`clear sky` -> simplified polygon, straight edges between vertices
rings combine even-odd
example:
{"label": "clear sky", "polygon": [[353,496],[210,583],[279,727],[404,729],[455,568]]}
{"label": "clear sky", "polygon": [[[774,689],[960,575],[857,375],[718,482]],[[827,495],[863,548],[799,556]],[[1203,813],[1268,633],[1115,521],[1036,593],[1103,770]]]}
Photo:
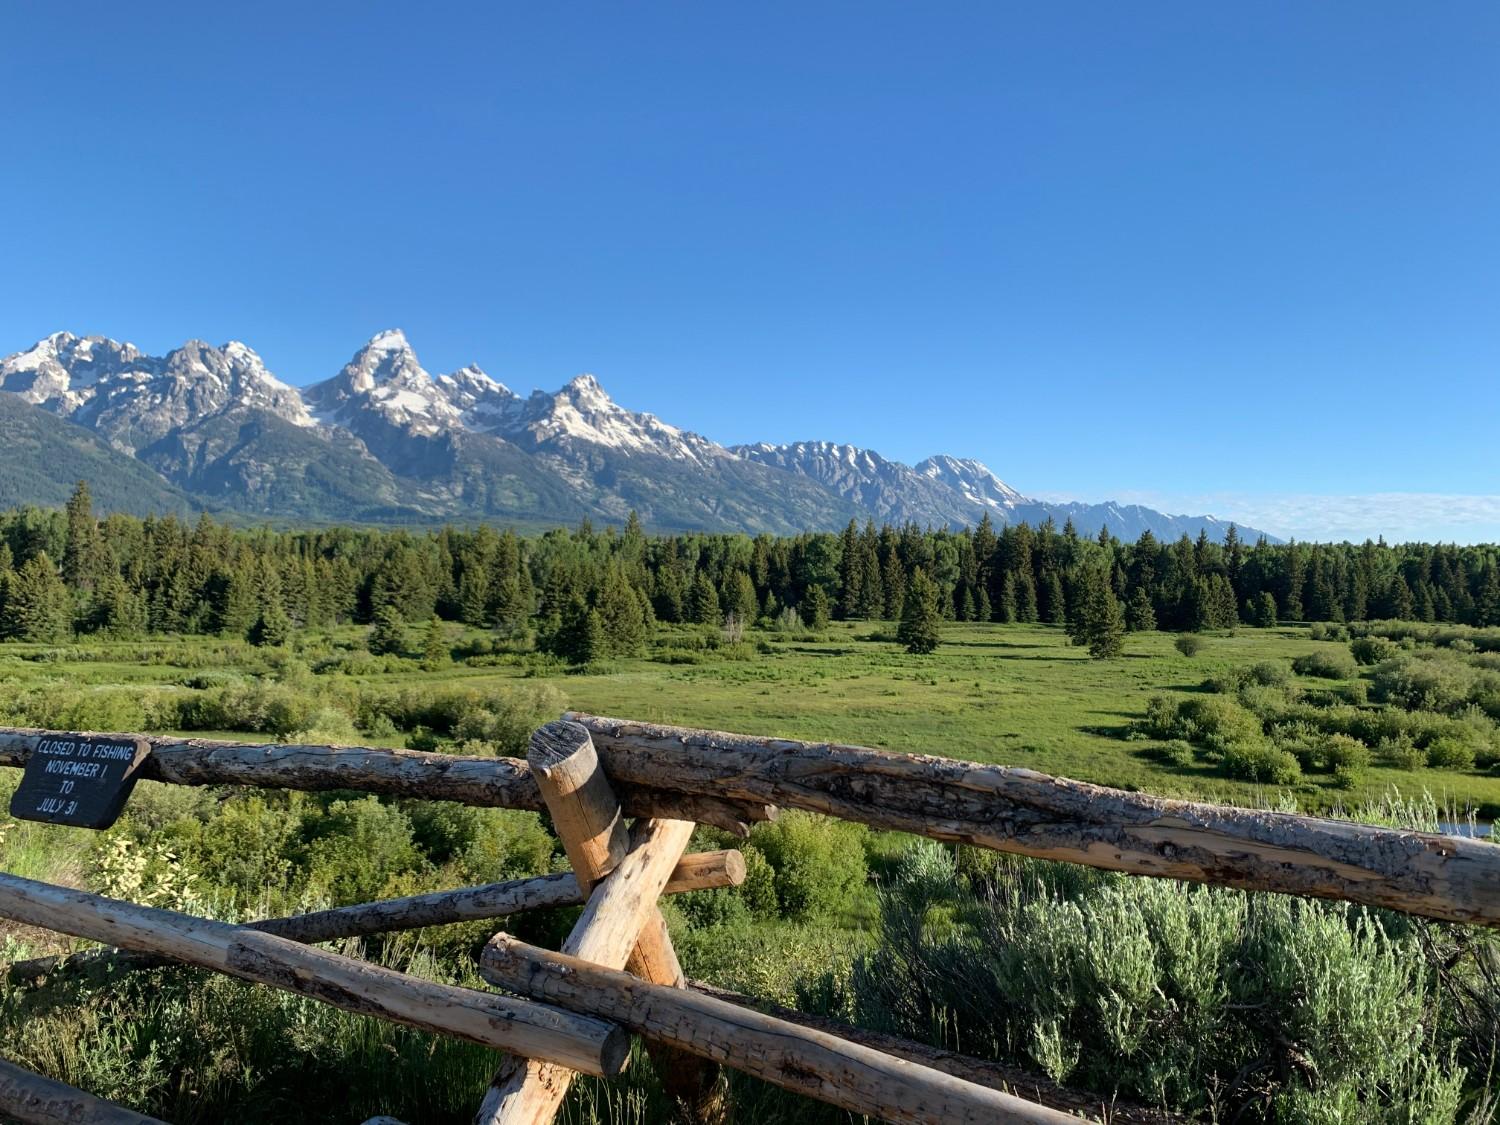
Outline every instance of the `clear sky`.
{"label": "clear sky", "polygon": [[522,393],[592,370],[618,401],[724,441],[843,439],[909,462],[939,451],[978,457],[1024,493],[1204,505],[1281,533],[1500,538],[1500,12],[1496,3],[818,3],[30,4],[0,1],[0,355],[57,329],[111,335],[160,353],[190,337],[246,340],[289,383],[326,378],[378,329],[401,326],[433,372],[475,362]]}

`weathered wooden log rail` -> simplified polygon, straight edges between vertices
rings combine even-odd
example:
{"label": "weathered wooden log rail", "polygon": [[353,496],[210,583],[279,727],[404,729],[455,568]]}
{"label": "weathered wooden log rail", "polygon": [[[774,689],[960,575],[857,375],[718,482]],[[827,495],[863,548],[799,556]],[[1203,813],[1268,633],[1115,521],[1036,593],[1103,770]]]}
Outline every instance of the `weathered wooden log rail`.
{"label": "weathered wooden log rail", "polygon": [[[657,904],[660,894],[734,884],[745,876],[736,851],[683,855],[695,822],[740,832],[787,806],[943,840],[1139,875],[1350,901],[1442,920],[1500,926],[1500,849],[1485,841],[1150,797],[1001,766],[572,714],[535,732],[526,762],[373,748],[240,743],[152,736],[141,776],[173,784],[354,791],[548,812],[574,872],[347,907],[238,926],[157,910],[0,874],[0,916],[119,947],[74,956],[73,964],[128,969],[175,961],[209,968],[362,1013],[507,1051],[476,1119],[479,1125],[538,1125],[551,1120],[574,1074],[613,1075],[625,1064],[629,1033],[639,1034],[682,1119],[708,1125],[728,1120],[721,1064],[854,1112],[899,1122],[1060,1122],[1100,1108],[1093,1099],[993,1065],[759,1004],[685,981]],[[480,957],[481,976],[513,997],[441,985],[303,944],[485,918],[569,903],[585,907],[559,955],[495,934]],[[0,1111],[30,1121],[149,1121],[36,1075],[0,1064]],[[0,728],[0,765],[22,767],[55,732]],[[51,972],[56,960],[11,965],[12,979]],[[1169,1121],[1158,1111],[1126,1109],[1118,1121]]]}
{"label": "weathered wooden log rail", "polygon": [[1500,849],[1485,840],[1381,828],[1350,822],[1160,798],[1051,776],[1027,769],[894,753],[853,746],[762,738],[572,713],[565,717],[589,729],[611,775],[624,782],[804,809],[876,827],[1133,874],[1355,902],[1441,920],[1500,926]]}
{"label": "weathered wooden log rail", "polygon": [[[153,735],[129,737],[147,740],[153,749],[140,777],[185,786],[238,786],[309,791],[353,790],[389,796],[448,801],[468,806],[547,811],[529,764],[516,759],[457,755],[398,749],[276,743],[250,743]],[[726,801],[711,793],[697,794],[620,785],[620,801],[627,815],[683,819],[713,825],[743,837],[751,824],[769,819],[774,812],[762,803]],[[24,767],[40,741],[72,733],[0,726],[0,766]]]}
{"label": "weathered wooden log rail", "polygon": [[[436,892],[244,923],[242,927],[269,933],[307,944],[505,917],[533,910],[582,905],[587,901],[574,873],[565,872],[442,892]],[[173,959],[159,954],[103,949],[78,954],[33,959],[12,963],[7,974],[12,983],[24,983],[45,977],[63,967],[82,973],[131,971],[171,964]],[[732,849],[684,855],[673,870],[662,893],[669,894],[734,886],[743,883],[746,872],[743,854]]]}

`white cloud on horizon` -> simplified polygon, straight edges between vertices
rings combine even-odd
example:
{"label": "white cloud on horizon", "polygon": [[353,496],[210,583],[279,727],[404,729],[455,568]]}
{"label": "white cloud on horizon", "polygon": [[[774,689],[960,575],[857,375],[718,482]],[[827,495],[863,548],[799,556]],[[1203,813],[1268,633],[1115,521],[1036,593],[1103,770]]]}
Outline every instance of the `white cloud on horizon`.
{"label": "white cloud on horizon", "polygon": [[[1182,493],[1140,491],[1117,493],[1108,498],[1118,502],[1140,504],[1173,514],[1209,515],[1259,529],[1280,537],[1324,541],[1362,541],[1383,536],[1387,542],[1420,541],[1470,543],[1500,541],[1500,495],[1389,492],[1351,495],[1240,492]],[[1041,499],[1100,501],[1092,497],[1045,493]]]}

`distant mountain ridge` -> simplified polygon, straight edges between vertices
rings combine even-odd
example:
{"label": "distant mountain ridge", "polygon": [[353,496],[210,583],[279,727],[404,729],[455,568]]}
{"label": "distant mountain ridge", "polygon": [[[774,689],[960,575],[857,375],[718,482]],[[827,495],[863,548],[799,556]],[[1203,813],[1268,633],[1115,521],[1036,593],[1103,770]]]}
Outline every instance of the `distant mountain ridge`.
{"label": "distant mountain ridge", "polygon": [[[0,391],[13,425],[28,409],[90,432],[103,459],[118,458],[143,506],[192,503],[260,516],[387,522],[496,519],[569,523],[585,517],[622,521],[632,508],[658,529],[787,533],[838,528],[851,520],[955,526],[974,525],[987,513],[996,524],[1072,520],[1081,534],[1095,534],[1101,525],[1126,539],[1148,529],[1162,538],[1205,532],[1220,539],[1229,524],[1210,516],[1172,516],[1137,506],[1047,503],[1023,497],[979,462],[940,454],[911,467],[858,447],[823,441],[726,447],[648,414],[619,407],[592,375],[579,375],[555,392],[535,391],[525,398],[474,365],[434,376],[424,368],[402,331],[389,329],[374,336],[332,377],[300,389],[278,380],[252,348],[235,340],[217,347],[195,339],[159,358],[105,337],[56,333],[0,361]],[[31,465],[23,488],[20,465],[0,464],[0,496],[43,491]],[[63,433],[40,422],[30,426],[33,441],[44,445]]]}

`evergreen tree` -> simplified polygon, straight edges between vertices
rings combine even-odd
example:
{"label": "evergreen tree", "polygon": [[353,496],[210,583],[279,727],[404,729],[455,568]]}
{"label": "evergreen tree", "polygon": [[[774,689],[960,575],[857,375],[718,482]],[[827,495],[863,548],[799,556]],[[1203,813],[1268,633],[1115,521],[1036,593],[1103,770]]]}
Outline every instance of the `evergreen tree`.
{"label": "evergreen tree", "polygon": [[1155,612],[1149,594],[1144,586],[1137,586],[1131,598],[1126,613],[1126,625],[1129,630],[1135,632],[1146,632],[1155,630],[1157,626]]}
{"label": "evergreen tree", "polygon": [[3,609],[0,613],[0,634],[7,638],[38,642],[52,642],[60,639],[69,631],[71,620],[71,604],[68,592],[44,550],[24,562],[8,583]]}
{"label": "evergreen tree", "polygon": [[1075,643],[1087,647],[1091,657],[1101,659],[1116,657],[1123,651],[1125,620],[1118,600],[1110,587],[1108,577],[1101,568],[1091,566],[1084,572],[1082,586],[1076,610],[1069,624],[1069,633]]}
{"label": "evergreen tree", "polygon": [[752,623],[757,616],[759,605],[753,582],[749,574],[742,570],[738,570],[730,576],[726,586],[723,604],[726,611],[735,615],[737,619],[743,623]]}
{"label": "evergreen tree", "polygon": [[1414,616],[1414,599],[1409,585],[1401,574],[1396,574],[1392,580],[1387,599],[1388,617],[1398,620],[1412,620]]}
{"label": "evergreen tree", "polygon": [[851,519],[842,536],[840,569],[839,573],[840,593],[838,605],[839,616],[844,619],[852,619],[857,616],[862,598],[862,583],[865,571],[860,556],[858,531],[856,522]]}
{"label": "evergreen tree", "polygon": [[1023,623],[1036,623],[1039,619],[1037,589],[1031,572],[1029,568],[1019,571],[1016,577],[1016,619]]}
{"label": "evergreen tree", "polygon": [[830,615],[830,601],[822,585],[814,584],[808,588],[799,607],[800,614],[805,625],[811,630],[820,631],[828,627]]}
{"label": "evergreen tree", "polygon": [[1001,581],[1001,594],[996,612],[996,618],[999,622],[1008,624],[1016,622],[1018,616],[1017,593],[1017,586],[1013,572],[1006,571]]}
{"label": "evergreen tree", "polygon": [[401,655],[406,649],[406,629],[404,620],[394,604],[386,604],[376,611],[367,642],[370,653],[377,655]]}
{"label": "evergreen tree", "polygon": [[905,577],[898,554],[893,547],[886,556],[881,568],[881,583],[883,596],[882,617],[886,620],[896,620],[904,603],[905,591]]}
{"label": "evergreen tree", "polygon": [[638,655],[645,647],[647,632],[642,599],[630,584],[620,566],[612,566],[598,598],[597,612],[609,652],[615,655],[628,656]]}
{"label": "evergreen tree", "polygon": [[274,603],[261,612],[248,634],[249,643],[258,647],[281,647],[289,641],[292,631],[292,622],[280,605]]}
{"label": "evergreen tree", "polygon": [[148,622],[146,602],[142,594],[137,592],[118,574],[106,575],[96,590],[91,624],[94,629],[116,637],[138,636],[147,630]]}
{"label": "evergreen tree", "polygon": [[897,637],[910,654],[926,654],[935,651],[940,642],[940,614],[937,589],[919,567],[914,571],[908,584]]}
{"label": "evergreen tree", "polygon": [[1049,624],[1065,624],[1068,619],[1066,599],[1061,575],[1054,569],[1049,569],[1043,576],[1042,590],[1044,595],[1043,618]]}
{"label": "evergreen tree", "polygon": [[490,572],[476,564],[464,567],[457,586],[458,618],[466,624],[480,626],[488,624],[491,620],[493,601]]}
{"label": "evergreen tree", "polygon": [[706,572],[699,570],[695,575],[689,594],[687,608],[688,620],[696,624],[718,624],[721,618],[719,598]]}
{"label": "evergreen tree", "polygon": [[1475,602],[1475,611],[1476,623],[1481,626],[1500,626],[1500,568],[1492,557],[1485,564],[1479,592]]}
{"label": "evergreen tree", "polygon": [[423,636],[422,657],[422,667],[429,671],[439,669],[448,665],[451,660],[451,652],[443,624],[439,617],[434,615],[429,621]]}
{"label": "evergreen tree", "polygon": [[90,590],[94,588],[100,547],[98,526],[93,513],[89,488],[86,480],[79,480],[66,505],[66,534],[62,569],[64,582],[74,590]]}
{"label": "evergreen tree", "polygon": [[1263,591],[1254,605],[1253,620],[1254,625],[1261,628],[1274,628],[1277,623],[1277,607],[1274,595],[1269,591]]}

